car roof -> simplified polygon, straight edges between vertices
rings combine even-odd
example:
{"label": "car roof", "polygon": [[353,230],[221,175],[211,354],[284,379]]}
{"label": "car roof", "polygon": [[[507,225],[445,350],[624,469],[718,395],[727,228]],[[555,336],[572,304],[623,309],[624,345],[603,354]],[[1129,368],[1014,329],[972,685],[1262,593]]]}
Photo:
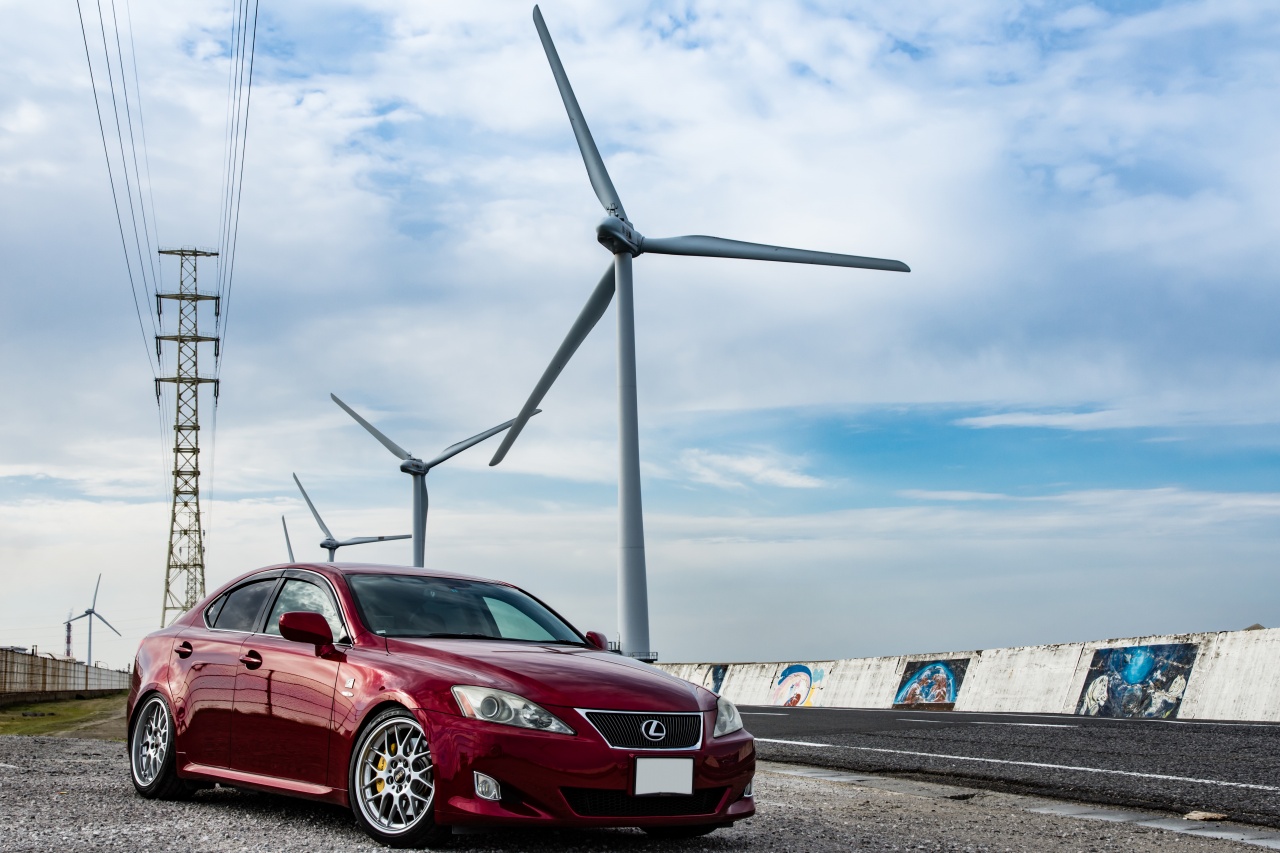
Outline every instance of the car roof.
{"label": "car roof", "polygon": [[380,574],[433,577],[487,582],[511,586],[508,582],[455,572],[440,571],[418,567],[364,563],[324,562],[293,562],[264,567],[255,571],[278,568],[304,568],[323,573],[330,572],[344,576],[354,574]]}

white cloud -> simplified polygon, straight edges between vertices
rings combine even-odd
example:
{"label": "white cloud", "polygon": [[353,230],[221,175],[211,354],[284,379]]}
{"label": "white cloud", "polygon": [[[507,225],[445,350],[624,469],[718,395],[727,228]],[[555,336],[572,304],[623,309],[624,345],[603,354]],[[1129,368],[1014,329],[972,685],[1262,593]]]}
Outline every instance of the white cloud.
{"label": "white cloud", "polygon": [[688,449],[681,453],[680,461],[692,480],[724,488],[743,488],[747,482],[761,485],[792,489],[812,489],[821,487],[824,483],[821,479],[802,473],[798,469],[800,462],[768,453],[742,454],[727,454],[698,449]]}
{"label": "white cloud", "polygon": [[[810,410],[961,404],[983,413],[961,424],[1091,430],[1176,424],[1274,426],[1280,419],[1280,354],[1270,320],[1279,308],[1280,149],[1278,11],[1266,3],[1188,1],[1125,15],[1074,4],[606,4],[566,1],[543,10],[628,212],[645,234],[701,233],[904,259],[916,270],[904,275],[644,255],[636,261],[637,351],[645,475],[669,483],[683,476],[739,496],[778,487],[786,522],[716,518],[687,541],[667,536],[679,511],[647,495],[655,590],[704,613],[655,608],[655,635],[671,648],[716,650],[732,624],[793,626],[817,607],[825,624],[847,625],[822,655],[942,640],[915,621],[969,636],[967,624],[1008,624],[964,644],[1032,640],[1037,619],[1059,631],[1137,633],[1094,592],[1102,569],[1141,570],[1128,591],[1157,592],[1170,630],[1253,622],[1255,578],[1272,542],[1270,505],[1231,499],[1119,490],[1034,501],[998,498],[983,472],[945,473],[904,496],[938,504],[844,514],[834,494],[861,507],[892,503],[903,482],[824,489],[791,434]],[[591,231],[600,216],[524,4],[284,3],[264,4],[217,443],[211,581],[276,558],[281,510],[307,523],[288,474],[296,469],[342,529],[402,530],[406,487],[389,456],[327,401],[330,390],[349,397],[406,447],[425,454],[514,415],[608,262]],[[5,579],[24,579],[8,605],[55,625],[102,564],[113,574],[114,613],[158,611],[171,414],[156,410],[141,337],[128,289],[74,8],[8,3],[0,41],[0,373],[0,477],[32,478],[39,495],[0,502]],[[610,614],[616,424],[612,312],[580,350],[503,466],[489,470],[482,445],[433,474],[433,520],[454,561],[549,583],[594,578],[577,614]],[[226,4],[133,3],[159,233],[164,244],[216,243],[230,11]],[[748,442],[714,446],[697,432],[723,417],[774,425]],[[1207,603],[1181,603],[1175,581],[1197,578],[1196,566],[1225,571]],[[942,589],[957,605],[916,618],[909,599]],[[1204,535],[1195,547],[1173,549],[1162,512]],[[780,630],[760,636],[797,653],[811,641]],[[205,400],[205,452],[213,463],[213,423]],[[806,516],[797,504],[824,499],[829,512]],[[681,425],[684,456],[666,438],[673,422]]]}
{"label": "white cloud", "polygon": [[975,428],[1018,427],[1042,427],[1073,430],[1086,430],[1109,429],[1146,425],[1131,412],[1109,410],[1093,412],[1059,412],[1053,413],[1011,412],[963,418],[956,421],[957,425]]}

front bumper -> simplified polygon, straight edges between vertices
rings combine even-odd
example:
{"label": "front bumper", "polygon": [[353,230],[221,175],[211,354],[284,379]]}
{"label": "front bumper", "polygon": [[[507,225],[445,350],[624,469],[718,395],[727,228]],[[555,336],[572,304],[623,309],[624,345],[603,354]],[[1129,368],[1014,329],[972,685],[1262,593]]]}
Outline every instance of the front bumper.
{"label": "front bumper", "polygon": [[[631,750],[610,747],[583,716],[570,708],[546,708],[577,731],[577,736],[551,734],[422,710],[415,711],[428,734],[436,769],[435,819],[443,825],[515,825],[635,827],[728,824],[754,815],[754,800],[742,797],[755,772],[754,738],[744,730],[719,738],[710,737],[716,712],[704,712],[702,747],[688,750]],[[635,758],[639,757],[693,757],[693,796],[633,797]],[[482,800],[474,792],[474,771],[499,781],[503,793],[499,801]]]}

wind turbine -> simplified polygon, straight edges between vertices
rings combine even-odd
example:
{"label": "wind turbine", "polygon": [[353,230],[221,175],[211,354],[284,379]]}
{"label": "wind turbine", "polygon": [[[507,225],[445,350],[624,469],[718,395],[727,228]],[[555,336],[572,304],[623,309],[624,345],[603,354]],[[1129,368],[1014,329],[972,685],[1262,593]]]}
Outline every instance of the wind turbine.
{"label": "wind turbine", "polygon": [[[344,546],[354,545],[385,541],[401,540],[410,538],[410,534],[369,537],[358,537],[342,541],[336,539],[325,524],[295,473],[293,477],[303,497],[319,526],[327,538],[321,542],[320,546],[329,552],[329,562],[334,562],[337,549]],[[293,559],[291,545],[288,540],[287,525],[285,529],[286,540],[291,560]]]}
{"label": "wind turbine", "polygon": [[640,234],[630,222],[599,153],[538,7],[533,7],[533,19],[565,107],[592,186],[607,215],[596,228],[597,239],[613,256],[613,261],[600,280],[490,462],[490,466],[500,463],[561,371],[606,310],[616,291],[620,475],[619,484],[620,546],[619,573],[619,626],[622,652],[636,658],[655,659],[650,646],[638,441],[632,260],[644,253],[758,260],[903,272],[911,271],[901,261],[796,249],[699,235],[649,239]]}
{"label": "wind turbine", "polygon": [[290,538],[288,533],[287,524],[283,515],[282,514],[281,518],[288,555],[289,561],[294,563],[295,559],[292,549]]}
{"label": "wind turbine", "polygon": [[100,572],[97,580],[91,606],[80,615],[69,619],[66,623],[69,635],[71,622],[84,618],[88,618],[88,645],[86,662],[87,666],[93,666],[92,646],[93,642],[93,622],[95,618],[99,620],[119,636],[120,634],[109,622],[96,611],[96,602],[102,576]]}
{"label": "wind turbine", "polygon": [[[430,470],[461,452],[510,427],[516,420],[510,420],[448,447],[435,457],[425,462],[409,453],[390,439],[335,395],[331,393],[331,399],[345,411],[395,456],[402,460],[400,470],[412,476],[413,502],[414,542],[413,547],[414,567],[425,566],[425,532],[428,507],[428,497],[425,478]],[[525,420],[541,411],[531,409]]]}

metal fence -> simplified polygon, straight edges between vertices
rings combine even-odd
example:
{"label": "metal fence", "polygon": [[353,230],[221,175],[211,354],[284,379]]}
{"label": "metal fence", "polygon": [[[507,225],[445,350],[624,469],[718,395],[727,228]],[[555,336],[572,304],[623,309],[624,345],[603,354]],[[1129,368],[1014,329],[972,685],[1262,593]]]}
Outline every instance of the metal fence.
{"label": "metal fence", "polygon": [[128,690],[131,674],[128,670],[120,671],[88,666],[84,663],[56,658],[50,655],[11,650],[0,650],[0,694],[17,693],[40,693],[64,691],[77,691]]}

